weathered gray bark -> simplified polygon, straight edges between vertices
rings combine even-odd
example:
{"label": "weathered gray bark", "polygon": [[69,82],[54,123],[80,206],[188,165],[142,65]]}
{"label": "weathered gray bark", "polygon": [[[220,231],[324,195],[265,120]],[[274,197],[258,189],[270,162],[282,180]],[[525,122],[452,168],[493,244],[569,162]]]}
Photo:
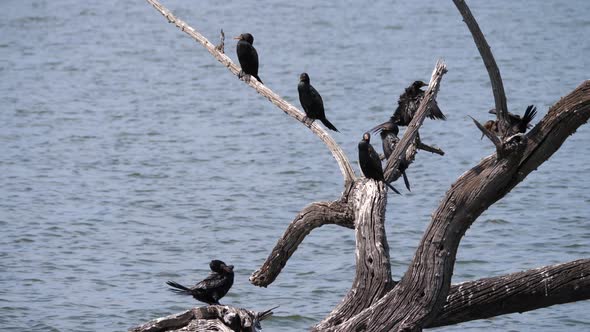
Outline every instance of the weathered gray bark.
{"label": "weathered gray bark", "polygon": [[487,318],[505,314],[529,311],[558,304],[590,299],[590,259],[584,259],[565,263],[553,265],[507,275],[466,282],[452,286],[446,304],[433,322],[429,323],[426,327],[433,327],[456,324],[467,321]]}
{"label": "weathered gray bark", "polygon": [[219,305],[210,305],[212,306],[198,307],[179,313],[156,319],[136,327],[130,328],[129,332],[161,332],[166,331],[199,332],[203,331],[242,332],[253,332],[260,328],[259,322],[271,316],[273,309],[262,312],[257,312],[235,307]]}

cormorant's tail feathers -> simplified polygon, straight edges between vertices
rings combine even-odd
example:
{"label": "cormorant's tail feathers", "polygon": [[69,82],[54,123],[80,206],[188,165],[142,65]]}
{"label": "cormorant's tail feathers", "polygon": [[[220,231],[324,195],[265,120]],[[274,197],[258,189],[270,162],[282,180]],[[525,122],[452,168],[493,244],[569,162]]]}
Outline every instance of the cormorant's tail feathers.
{"label": "cormorant's tail feathers", "polygon": [[170,289],[170,290],[178,293],[182,293],[191,294],[191,290],[188,288],[184,286],[173,281],[167,281],[166,284],[176,289]]}
{"label": "cormorant's tail feathers", "polygon": [[527,129],[531,127],[533,125],[530,123],[537,113],[536,108],[534,105],[529,105],[526,110],[523,116],[522,121],[527,124]]}
{"label": "cormorant's tail feathers", "polygon": [[366,132],[368,132],[374,134],[378,133],[384,129],[387,124],[389,124],[389,121],[382,123],[378,125],[377,125]]}
{"label": "cormorant's tail feathers", "polygon": [[390,188],[396,193],[400,195],[402,194],[389,183],[385,181],[384,181],[386,185]]}
{"label": "cormorant's tail feathers", "polygon": [[263,82],[258,75],[251,75],[254,76],[261,84],[265,84]]}
{"label": "cormorant's tail feathers", "polygon": [[411,192],[410,185],[410,184],[407,176],[405,170],[400,172],[402,173],[400,174],[402,174],[405,185],[409,192],[410,190]]}
{"label": "cormorant's tail feathers", "polygon": [[330,122],[325,118],[324,119],[320,119],[323,124],[328,128],[334,131],[339,132],[339,130]]}

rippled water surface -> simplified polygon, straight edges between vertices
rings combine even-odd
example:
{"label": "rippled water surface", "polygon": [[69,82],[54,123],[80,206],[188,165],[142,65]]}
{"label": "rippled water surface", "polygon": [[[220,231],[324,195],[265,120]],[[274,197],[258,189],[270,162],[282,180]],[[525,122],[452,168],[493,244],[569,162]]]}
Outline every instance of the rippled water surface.
{"label": "rippled water surface", "polygon": [[[167,292],[164,282],[170,279],[189,284],[207,273],[207,262],[214,257],[235,265],[236,282],[223,302],[259,310],[279,305],[275,316],[263,324],[267,331],[302,331],[321,319],[337,304],[350,286],[354,269],[354,232],[334,226],[325,226],[309,235],[273,285],[265,289],[249,285],[248,277],[263,261],[296,213],[311,201],[337,199],[342,189],[342,178],[331,155],[316,137],[230,74],[201,47],[169,23],[145,1],[4,0],[0,6],[0,186],[0,328],[9,331],[119,331],[152,318],[184,310],[196,304],[192,299]],[[342,131],[333,135],[356,165],[356,145],[364,131],[389,117],[399,94],[413,79],[427,80],[438,57],[445,58],[449,68],[437,100],[449,121],[427,121],[421,132],[424,141],[438,145],[448,153],[441,157],[422,152],[408,172],[414,191],[388,199],[387,223],[395,278],[402,276],[433,210],[457,177],[493,151],[490,141],[483,140],[467,115],[486,121],[493,99],[486,71],[469,34],[451,1],[395,1],[319,3],[315,1],[234,2],[165,0],[165,5],[216,43],[220,27],[230,37],[246,31],[253,33],[261,61],[260,76],[268,86],[299,107],[296,89],[299,73],[306,71],[324,99],[329,119]],[[590,256],[589,186],[590,130],[584,125],[551,159],[478,219],[461,242],[453,282],[497,275]],[[541,118],[551,105],[586,79],[590,68],[590,1],[469,1],[502,70],[510,110],[521,114],[528,104],[536,104]],[[440,328],[445,331],[482,330],[530,331],[589,330],[589,301]],[[227,39],[227,53],[235,60],[234,41]]]}

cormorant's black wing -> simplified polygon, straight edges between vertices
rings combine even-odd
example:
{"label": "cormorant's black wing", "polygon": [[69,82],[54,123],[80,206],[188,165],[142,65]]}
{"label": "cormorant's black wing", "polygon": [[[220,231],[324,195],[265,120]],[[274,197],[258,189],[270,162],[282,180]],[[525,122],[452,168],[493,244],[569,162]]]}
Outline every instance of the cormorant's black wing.
{"label": "cormorant's black wing", "polygon": [[370,144],[368,146],[368,150],[370,158],[369,162],[371,163],[371,168],[373,168],[377,173],[378,171],[381,175],[381,179],[379,180],[383,180],[383,170],[380,158],[378,154]]}
{"label": "cormorant's black wing", "polygon": [[318,92],[314,87],[310,85],[310,93],[314,106],[321,108],[321,111],[323,115],[324,109],[323,100],[321,96]]}
{"label": "cormorant's black wing", "polygon": [[443,114],[438,105],[436,101],[437,100],[434,100],[428,113],[428,117],[435,120],[438,119],[442,120],[446,120],[446,116]]}
{"label": "cormorant's black wing", "polygon": [[415,101],[404,93],[400,97],[398,101],[398,106],[394,112],[392,118],[397,125],[403,126],[407,126],[411,121],[413,117],[414,113],[417,108]]}
{"label": "cormorant's black wing", "polygon": [[250,44],[244,41],[239,41],[237,45],[237,52],[238,58],[242,71],[247,74],[255,76],[258,80],[262,83],[258,76],[258,72],[259,64],[258,55],[256,49]]}
{"label": "cormorant's black wing", "polygon": [[225,278],[221,274],[214,272],[212,272],[203,280],[196,284],[193,288],[193,289],[208,290],[223,286],[224,284]]}
{"label": "cormorant's black wing", "polygon": [[399,138],[396,136],[392,134],[388,134],[383,138],[382,139],[382,144],[383,152],[385,156],[386,159],[389,159],[389,157],[392,153],[395,148],[396,144],[399,142]]}

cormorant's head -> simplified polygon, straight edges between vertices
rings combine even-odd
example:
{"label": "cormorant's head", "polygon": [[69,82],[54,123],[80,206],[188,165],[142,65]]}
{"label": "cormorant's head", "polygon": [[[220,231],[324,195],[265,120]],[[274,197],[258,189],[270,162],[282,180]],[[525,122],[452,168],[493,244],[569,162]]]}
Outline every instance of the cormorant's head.
{"label": "cormorant's head", "polygon": [[211,271],[219,273],[227,272],[228,273],[233,271],[233,265],[226,265],[223,261],[217,260],[213,260],[209,263]]}
{"label": "cormorant's head", "polygon": [[252,45],[254,40],[253,36],[249,33],[242,33],[242,34],[236,37],[234,37],[234,39],[241,40],[243,40],[247,42]]}
{"label": "cormorant's head", "polygon": [[366,131],[363,135],[363,139],[362,140],[368,143],[370,143],[370,134],[367,132]]}
{"label": "cormorant's head", "polygon": [[399,128],[396,123],[392,122],[394,121],[389,121],[382,126],[382,133],[384,132],[387,134],[391,132],[392,133],[396,136],[399,134]]}
{"label": "cormorant's head", "polygon": [[412,85],[412,87],[416,90],[420,89],[422,87],[428,86],[428,84],[422,81],[415,81]]}
{"label": "cormorant's head", "polygon": [[225,266],[225,263],[219,260],[212,260],[209,265],[211,270],[211,271],[215,272],[219,272],[221,271],[223,266]]}
{"label": "cormorant's head", "polygon": [[300,82],[310,83],[310,79],[307,73],[301,73],[300,76]]}
{"label": "cormorant's head", "polygon": [[224,265],[223,268],[224,271],[228,273],[232,273],[233,271],[234,266],[232,265]]}

